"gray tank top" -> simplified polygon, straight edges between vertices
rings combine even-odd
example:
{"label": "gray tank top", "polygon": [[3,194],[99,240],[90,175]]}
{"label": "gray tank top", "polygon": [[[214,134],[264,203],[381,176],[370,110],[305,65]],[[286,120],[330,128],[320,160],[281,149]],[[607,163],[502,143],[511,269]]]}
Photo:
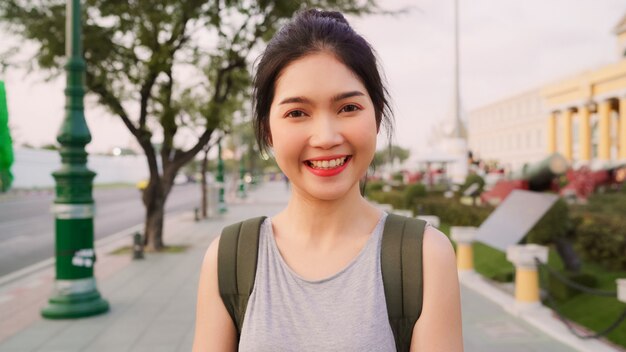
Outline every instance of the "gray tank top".
{"label": "gray tank top", "polygon": [[380,265],[380,255],[382,235],[386,214],[380,219],[365,246],[355,259],[342,270],[328,278],[316,281],[305,280],[290,269],[280,254],[275,242],[270,219],[266,219],[261,227],[257,268],[254,287],[246,311],[238,351],[396,351],[393,334],[389,324]]}

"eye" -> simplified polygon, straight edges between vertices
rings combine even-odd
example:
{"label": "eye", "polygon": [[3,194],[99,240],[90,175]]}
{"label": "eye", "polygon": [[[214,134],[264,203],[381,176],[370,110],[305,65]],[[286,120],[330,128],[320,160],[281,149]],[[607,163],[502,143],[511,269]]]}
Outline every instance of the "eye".
{"label": "eye", "polygon": [[363,109],[359,106],[354,104],[347,104],[341,108],[339,112],[353,112],[358,111]]}
{"label": "eye", "polygon": [[285,115],[285,117],[296,118],[300,118],[306,116],[306,115],[303,111],[299,110],[293,110],[289,112]]}

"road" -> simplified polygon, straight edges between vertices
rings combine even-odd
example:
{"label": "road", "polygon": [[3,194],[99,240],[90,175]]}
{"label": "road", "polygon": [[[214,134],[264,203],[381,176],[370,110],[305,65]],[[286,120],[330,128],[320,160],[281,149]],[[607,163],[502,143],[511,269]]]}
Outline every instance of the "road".
{"label": "road", "polygon": [[[50,210],[55,195],[45,194],[25,195],[15,199],[7,199],[0,202],[0,277],[30,265],[54,256],[54,218]],[[94,220],[95,234],[97,240],[142,223],[145,217],[145,212],[138,189],[131,187],[107,189],[95,189],[93,194],[96,205],[96,215]],[[200,204],[200,187],[196,184],[175,185],[166,203],[166,214],[172,214],[184,211],[191,211]]]}

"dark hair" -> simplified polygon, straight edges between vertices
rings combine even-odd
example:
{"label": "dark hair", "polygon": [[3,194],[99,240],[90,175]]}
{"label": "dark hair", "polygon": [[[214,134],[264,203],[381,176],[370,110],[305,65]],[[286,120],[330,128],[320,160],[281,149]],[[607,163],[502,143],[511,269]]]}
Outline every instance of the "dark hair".
{"label": "dark hair", "polygon": [[352,29],[343,15],[339,12],[310,9],[297,13],[292,20],[279,30],[270,41],[260,59],[253,82],[254,88],[254,127],[257,141],[262,152],[266,151],[271,142],[269,123],[269,114],[275,91],[275,83],[282,70],[290,63],[311,53],[327,51],[331,53],[359,77],[366,89],[374,105],[377,128],[384,125],[390,137],[392,132],[392,112],[388,99],[388,92],[379,73],[376,57],[373,50],[367,41]]}

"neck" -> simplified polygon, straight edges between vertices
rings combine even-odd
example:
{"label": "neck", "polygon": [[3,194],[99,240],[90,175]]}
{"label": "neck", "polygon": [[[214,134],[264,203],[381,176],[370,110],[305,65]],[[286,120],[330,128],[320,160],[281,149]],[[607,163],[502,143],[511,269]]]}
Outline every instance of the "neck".
{"label": "neck", "polygon": [[305,194],[294,187],[287,208],[276,217],[285,225],[290,234],[297,234],[307,241],[320,242],[334,241],[340,236],[353,233],[369,233],[380,217],[382,213],[361,196],[358,182],[344,197],[333,200],[325,200],[315,199]]}

